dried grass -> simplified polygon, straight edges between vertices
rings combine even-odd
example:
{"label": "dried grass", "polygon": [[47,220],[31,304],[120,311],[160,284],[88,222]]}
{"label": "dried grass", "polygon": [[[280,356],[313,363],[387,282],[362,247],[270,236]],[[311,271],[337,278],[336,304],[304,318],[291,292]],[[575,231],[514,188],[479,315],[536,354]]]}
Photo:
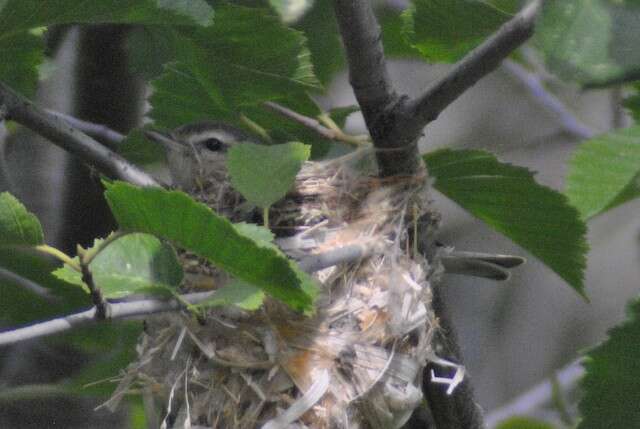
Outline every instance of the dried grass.
{"label": "dried grass", "polygon": [[[147,331],[140,340],[138,361],[128,368],[117,392],[140,389],[151,392],[167,426],[172,421],[178,427],[193,426],[227,428],[396,428],[404,424],[421,400],[422,371],[428,360],[435,357],[430,343],[438,323],[432,311],[430,280],[439,274],[437,261],[428,261],[411,250],[412,221],[428,210],[424,176],[381,180],[361,172],[369,154],[361,151],[338,160],[305,164],[297,179],[295,190],[273,209],[274,228],[288,231],[288,254],[297,257],[355,243],[375,245],[378,252],[357,262],[330,267],[315,274],[323,290],[316,303],[316,315],[306,317],[273,300],[268,300],[260,311],[248,312],[233,308],[214,308],[200,321],[185,313],[160,316],[147,320]],[[196,194],[202,201],[235,220],[245,219],[247,209],[229,186],[223,171],[217,178],[204,181]],[[221,284],[227,276],[185,253],[183,257],[191,283],[196,278],[216,278],[210,283]]]}

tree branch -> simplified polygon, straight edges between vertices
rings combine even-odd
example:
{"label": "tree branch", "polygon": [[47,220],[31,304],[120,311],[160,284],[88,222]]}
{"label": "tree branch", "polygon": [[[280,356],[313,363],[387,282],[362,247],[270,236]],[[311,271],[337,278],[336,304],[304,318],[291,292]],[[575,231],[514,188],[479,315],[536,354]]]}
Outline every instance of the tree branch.
{"label": "tree branch", "polygon": [[522,83],[529,91],[532,97],[544,108],[554,115],[564,131],[580,139],[587,139],[594,136],[595,132],[582,122],[553,94],[546,90],[539,77],[534,74],[529,72],[520,65],[512,61],[505,61],[503,67]]}
{"label": "tree branch", "polygon": [[112,150],[116,150],[119,144],[124,140],[126,136],[112,129],[105,125],[79,119],[73,116],[50,109],[45,109],[46,112],[66,122],[73,127],[82,132],[90,136],[104,144]]}
{"label": "tree branch", "polygon": [[[184,309],[184,303],[195,304],[205,301],[213,295],[216,291],[209,291],[182,295],[177,299],[165,300],[157,298],[118,303],[103,301],[101,297],[94,307],[88,310],[78,313],[4,332],[0,332],[0,346],[7,345],[27,340],[60,333],[76,327],[108,320],[114,320]],[[299,264],[305,271],[311,273],[337,264],[353,262],[375,253],[379,246],[372,245],[350,245],[338,247],[319,254],[311,254],[300,259]],[[93,289],[97,289],[94,284]]]}
{"label": "tree branch", "polygon": [[161,186],[158,182],[148,174],[88,136],[79,131],[63,120],[48,113],[25,98],[17,94],[3,83],[0,82],[0,103],[7,111],[6,117],[19,123],[48,139],[55,144],[75,155],[94,167],[107,176],[141,186]]}
{"label": "tree branch", "polygon": [[215,291],[209,291],[182,295],[180,300],[174,299],[169,300],[155,299],[147,299],[130,302],[109,303],[106,319],[97,318],[98,310],[94,307],[88,310],[55,319],[0,333],[0,347],[28,340],[65,332],[73,328],[101,322],[105,320],[115,320],[153,314],[161,312],[176,311],[184,308],[184,303],[197,304],[211,297]]}
{"label": "tree branch", "polygon": [[410,102],[408,107],[409,115],[408,121],[417,121],[421,127],[436,119],[441,112],[480,79],[498,67],[500,63],[516,49],[532,36],[536,18],[543,4],[543,0],[534,0],[506,23],[495,33],[456,64],[448,74],[428,88],[425,93]]}
{"label": "tree branch", "polygon": [[[464,380],[451,395],[447,395],[446,390],[440,385],[432,382],[429,375],[432,368],[439,372],[443,370],[436,365],[428,364],[423,374],[423,390],[437,428],[458,429],[484,429],[482,412],[474,397],[473,387],[467,374]],[[455,332],[449,318],[447,310],[439,289],[435,288],[433,292],[433,299],[432,304],[439,321],[440,326],[433,338],[433,348],[437,351],[438,357],[462,365],[462,357]]]}
{"label": "tree branch", "polygon": [[[493,428],[501,421],[515,415],[529,415],[552,401],[553,393],[553,386],[551,380],[546,380],[536,385],[529,390],[523,393],[503,406],[493,411],[486,416],[486,423],[488,428]],[[557,372],[555,377],[560,388],[564,391],[574,389],[584,374],[583,362],[582,359],[577,359]]]}
{"label": "tree branch", "polygon": [[345,48],[349,71],[350,82],[362,112],[374,146],[381,177],[414,175],[418,170],[420,165],[418,155],[417,140],[423,127],[407,122],[407,126],[400,126],[399,118],[406,116],[404,105],[408,98],[398,96],[392,85],[386,66],[379,25],[372,10],[371,2],[367,0],[334,0],[334,8],[339,28]]}
{"label": "tree branch", "polygon": [[370,1],[364,0],[334,0],[335,13],[346,51],[349,69],[350,82],[369,128],[375,128],[379,115],[397,102],[398,97],[392,85],[386,66],[382,43],[380,27],[375,17]]}

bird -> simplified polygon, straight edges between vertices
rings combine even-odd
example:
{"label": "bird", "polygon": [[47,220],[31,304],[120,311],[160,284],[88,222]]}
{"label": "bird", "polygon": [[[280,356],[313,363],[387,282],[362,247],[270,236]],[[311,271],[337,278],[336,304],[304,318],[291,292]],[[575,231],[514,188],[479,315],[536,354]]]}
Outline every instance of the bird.
{"label": "bird", "polygon": [[240,194],[232,188],[226,166],[227,152],[232,146],[247,142],[261,145],[259,140],[243,130],[225,123],[212,121],[199,121],[180,126],[168,133],[164,133],[156,130],[145,130],[145,135],[151,140],[162,145],[165,150],[168,168],[172,181],[172,186],[189,194],[197,200],[207,205],[217,213],[222,215],[234,222],[251,222],[258,223],[261,219],[260,213],[252,207],[248,206]]}
{"label": "bird", "polygon": [[[238,128],[222,122],[210,121],[201,121],[183,125],[168,133],[149,129],[144,132],[147,138],[162,145],[166,151],[168,167],[175,187],[189,194],[234,222],[261,223],[261,212],[252,207],[247,207],[241,195],[231,187],[226,166],[227,151],[233,146],[247,142],[257,144],[265,144],[261,140]],[[504,281],[510,279],[510,270],[525,263],[526,259],[520,256],[455,250],[440,243],[436,243],[445,274],[454,274],[485,278],[497,281]]]}

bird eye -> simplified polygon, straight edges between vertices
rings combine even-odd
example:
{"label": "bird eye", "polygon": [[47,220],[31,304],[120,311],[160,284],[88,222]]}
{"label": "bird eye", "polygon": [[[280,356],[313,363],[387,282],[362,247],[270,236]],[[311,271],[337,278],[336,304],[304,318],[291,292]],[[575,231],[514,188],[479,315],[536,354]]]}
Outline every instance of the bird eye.
{"label": "bird eye", "polygon": [[204,147],[211,151],[219,152],[223,152],[227,150],[227,145],[223,143],[223,142],[216,138],[209,138],[205,140],[202,143]]}

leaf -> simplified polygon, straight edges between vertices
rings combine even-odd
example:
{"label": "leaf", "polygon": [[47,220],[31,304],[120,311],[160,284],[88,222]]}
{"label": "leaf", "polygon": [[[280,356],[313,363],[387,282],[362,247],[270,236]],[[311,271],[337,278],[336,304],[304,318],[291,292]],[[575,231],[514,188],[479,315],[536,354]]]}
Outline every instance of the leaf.
{"label": "leaf", "polygon": [[405,34],[405,18],[400,9],[392,6],[383,6],[378,9],[376,14],[382,30],[382,39],[385,55],[390,58],[403,58],[414,59],[421,58],[421,52],[412,46]]}
{"label": "leaf", "polygon": [[623,104],[625,108],[629,109],[632,116],[636,124],[640,122],[640,84],[636,83],[631,87],[635,90],[633,94],[628,96],[623,100]]}
{"label": "leaf", "polygon": [[15,324],[21,324],[69,313],[89,304],[90,300],[87,293],[80,289],[54,277],[51,273],[58,265],[31,248],[8,246],[0,246],[0,267],[33,282],[51,294],[56,301],[47,300],[4,276],[0,274],[0,318],[4,323]]}
{"label": "leaf", "polygon": [[580,294],[584,296],[583,281],[587,250],[586,227],[577,210],[569,205],[565,196],[534,181],[532,173],[527,169],[499,162],[494,156],[484,151],[472,150],[455,151],[446,149],[425,154],[424,159],[430,174],[435,180],[435,188],[477,217],[536,256],[561,277]]}
{"label": "leaf", "polygon": [[236,145],[229,149],[227,164],[232,184],[249,202],[263,208],[270,206],[285,196],[293,185],[297,174],[305,161],[309,158],[311,148],[300,143],[289,143],[269,146],[246,143],[241,145]]}
{"label": "leaf", "polygon": [[146,137],[141,129],[133,129],[127,136],[124,141],[118,144],[117,152],[126,159],[131,162],[138,165],[165,161],[166,157],[164,148],[160,144],[152,142]]}
{"label": "leaf", "polygon": [[275,236],[272,231],[267,228],[263,226],[258,225],[249,223],[242,222],[233,224],[234,228],[241,234],[250,238],[260,245],[270,246],[276,249],[280,250],[273,242]]}
{"label": "leaf", "polygon": [[507,21],[515,10],[505,11],[485,1],[471,0],[415,0],[403,14],[404,28],[404,33],[411,45],[419,51],[426,60],[434,62],[443,62],[450,63],[458,60],[498,29],[500,25]]}
{"label": "leaf", "polygon": [[57,339],[79,348],[84,355],[90,358],[89,362],[73,375],[64,385],[68,392],[82,395],[108,397],[112,395],[117,385],[113,380],[119,380],[123,370],[137,357],[136,346],[143,330],[143,323],[139,321],[116,322],[97,324],[90,326],[78,328]]}
{"label": "leaf", "polygon": [[[331,149],[342,148],[344,153],[351,148],[344,144],[328,140],[301,124],[274,112],[263,106],[258,107],[247,109],[246,113],[249,118],[267,130],[273,142],[278,143],[297,141],[311,146],[311,159],[322,159]],[[290,99],[279,103],[296,112],[316,119],[323,111],[311,97],[304,98]],[[342,108],[336,108],[326,112],[336,123],[339,127],[343,127],[347,116],[357,109],[351,106]]]}
{"label": "leaf", "polygon": [[640,195],[640,188],[638,184],[638,175],[640,171],[640,125],[630,128],[621,130],[599,136],[581,144],[569,163],[569,170],[567,178],[567,185],[565,193],[571,202],[580,212],[583,218],[587,219],[619,205]]}
{"label": "leaf", "polygon": [[84,8],[77,0],[5,0],[0,2],[0,38],[33,28],[61,24],[115,23],[130,24],[179,25],[210,25],[214,17],[213,8],[204,0],[175,1],[167,0],[138,0],[134,2],[122,0],[104,0],[91,2],[90,6],[85,4]]}
{"label": "leaf", "polygon": [[210,25],[214,15],[213,8],[203,0],[176,1],[166,0],[141,0],[133,2],[121,0],[104,0],[91,2],[90,7],[75,0],[2,0],[0,4],[0,49],[5,59],[0,66],[0,80],[9,84],[12,88],[29,96],[33,95],[37,81],[37,66],[42,62],[43,54],[41,37],[27,33],[31,29],[60,24],[113,23],[159,25]]}
{"label": "leaf", "polygon": [[204,301],[197,304],[196,307],[201,308],[205,308],[217,306],[235,305],[245,310],[250,311],[257,310],[262,304],[264,300],[264,292],[248,283],[240,281],[235,281],[215,291],[212,297]]}
{"label": "leaf", "polygon": [[555,426],[543,421],[526,417],[511,417],[497,425],[495,429],[554,429]]}
{"label": "leaf", "polygon": [[640,408],[636,406],[640,401],[640,347],[640,299],[635,298],[628,306],[628,316],[626,321],[610,330],[607,340],[599,346],[588,352],[584,364],[586,372],[581,384],[584,394],[578,406],[583,418],[577,429],[616,428],[631,428],[640,427]]}
{"label": "leaf", "polygon": [[169,38],[175,44],[176,62],[167,66],[164,73],[152,83],[155,90],[150,100],[153,107],[151,115],[158,125],[170,128],[186,123],[209,119],[223,120],[233,125],[243,125],[240,116],[252,107],[261,106],[263,102],[271,100],[307,99],[307,91],[318,88],[319,84],[314,75],[304,37],[300,32],[288,28],[275,17],[262,10],[226,5],[217,8],[216,24],[205,28],[178,28]]}
{"label": "leaf", "polygon": [[269,0],[270,5],[275,9],[285,23],[291,23],[296,21],[306,13],[314,4],[314,0]]}
{"label": "leaf", "polygon": [[[117,239],[104,248],[89,265],[96,286],[101,289],[106,298],[116,298],[158,287],[164,288],[177,289],[183,277],[183,273],[174,250],[170,245],[163,243],[151,234],[127,234]],[[81,274],[66,265],[53,273],[57,278],[84,287]],[[96,239],[92,247],[101,246],[104,240]],[[78,261],[77,257],[73,259]]]}
{"label": "leaf", "polygon": [[303,31],[307,39],[307,43],[316,76],[323,85],[329,84],[335,74],[345,67],[345,60],[344,56],[340,54],[342,47],[340,36],[331,1],[316,0],[312,8],[294,27]]}
{"label": "leaf", "polygon": [[0,61],[0,79],[13,89],[28,96],[33,96],[38,77],[38,66],[43,62],[43,42],[42,37],[24,32],[10,35],[0,38],[0,50],[3,54],[4,58],[10,58],[10,61]]}
{"label": "leaf", "polygon": [[163,73],[165,64],[174,61],[176,55],[172,31],[167,31],[166,27],[156,26],[138,26],[131,29],[127,38],[126,47],[128,58],[128,65],[131,71],[146,80],[150,80],[157,77]]}
{"label": "leaf", "polygon": [[637,79],[640,75],[640,52],[637,48],[637,42],[640,37],[640,2],[633,0],[612,1],[608,0],[564,0],[547,2],[538,21],[535,40],[549,69],[565,80],[574,81],[589,87],[604,86],[614,83]]}
{"label": "leaf", "polygon": [[44,238],[42,228],[40,223],[36,216],[28,211],[23,204],[7,191],[0,193],[0,246],[17,245],[38,245],[44,243]]}
{"label": "leaf", "polygon": [[242,234],[226,219],[217,215],[204,205],[195,201],[184,193],[154,188],[137,188],[121,182],[106,184],[107,190],[105,195],[117,221],[123,230],[149,233],[171,241],[205,258],[238,278],[262,289],[266,292],[296,309],[310,310],[317,289],[312,279],[304,273],[291,261],[282,256],[277,252]]}

